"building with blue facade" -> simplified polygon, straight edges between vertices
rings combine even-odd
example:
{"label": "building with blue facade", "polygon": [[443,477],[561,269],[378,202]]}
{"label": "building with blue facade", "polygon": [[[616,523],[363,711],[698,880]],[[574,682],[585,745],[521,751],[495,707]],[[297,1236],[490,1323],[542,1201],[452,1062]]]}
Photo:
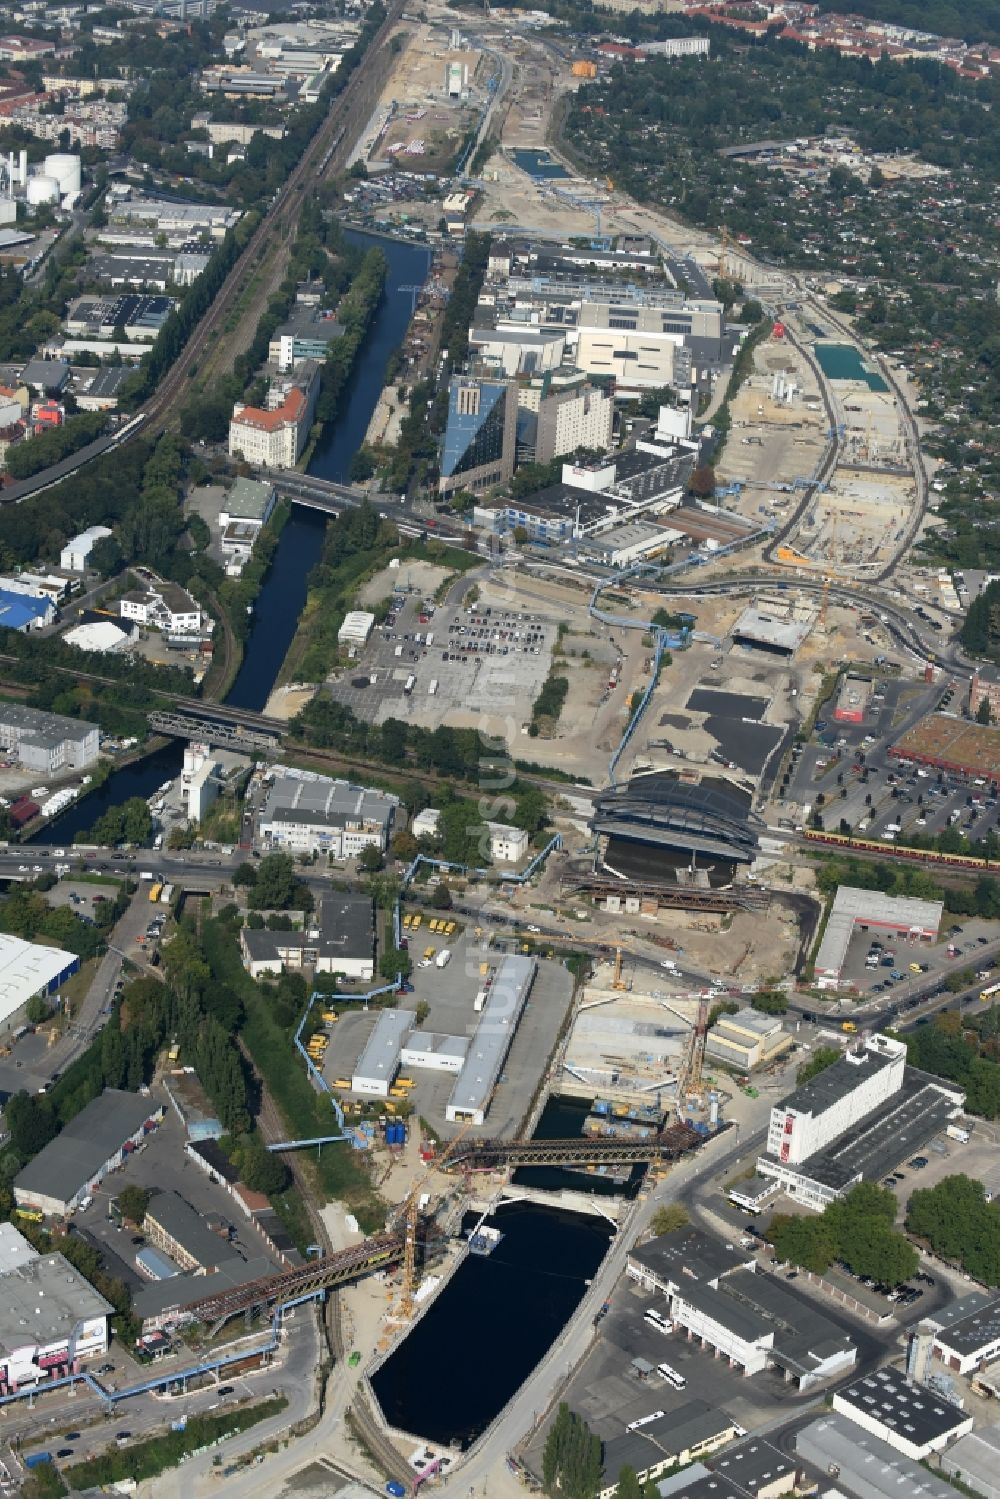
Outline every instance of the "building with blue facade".
{"label": "building with blue facade", "polygon": [[441,453],[439,491],[443,496],[462,489],[476,493],[509,480],[514,472],[517,432],[517,388],[513,382],[462,377],[453,377],[450,384],[448,418]]}

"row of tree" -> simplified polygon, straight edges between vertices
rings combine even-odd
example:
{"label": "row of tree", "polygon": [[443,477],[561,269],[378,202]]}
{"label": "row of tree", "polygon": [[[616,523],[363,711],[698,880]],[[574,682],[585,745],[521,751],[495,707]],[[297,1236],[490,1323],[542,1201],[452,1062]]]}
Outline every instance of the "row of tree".
{"label": "row of tree", "polygon": [[988,1119],[1000,1118],[1000,1007],[995,1005],[976,1016],[963,1017],[956,1009],[936,1013],[929,1023],[916,1028],[905,1036],[909,1062],[942,1078],[956,1082],[966,1093],[966,1108],[969,1113]]}
{"label": "row of tree", "polygon": [[961,1174],[944,1177],[934,1188],[916,1190],[910,1195],[906,1221],[909,1232],[925,1241],[936,1254],[961,1266],[963,1270],[980,1282],[990,1286],[1000,1285],[1000,1203],[987,1201],[983,1183]]}
{"label": "row of tree", "polygon": [[824,1273],[834,1261],[843,1261],[857,1276],[892,1286],[900,1284],[916,1271],[919,1262],[916,1252],[903,1234],[895,1230],[896,1200],[892,1191],[870,1183],[860,1183],[842,1199],[828,1205],[822,1214],[806,1216],[775,1215],[767,1232],[778,1261],[792,1263],[818,1274]]}

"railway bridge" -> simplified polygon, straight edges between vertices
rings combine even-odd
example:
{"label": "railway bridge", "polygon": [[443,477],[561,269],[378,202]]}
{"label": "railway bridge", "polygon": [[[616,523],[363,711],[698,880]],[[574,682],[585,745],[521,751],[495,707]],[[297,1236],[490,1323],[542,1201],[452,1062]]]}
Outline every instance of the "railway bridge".
{"label": "railway bridge", "polygon": [[703,1137],[685,1124],[676,1124],[643,1139],[619,1137],[577,1137],[570,1139],[495,1140],[469,1139],[446,1151],[440,1164],[445,1171],[486,1171],[500,1168],[539,1165],[639,1164],[673,1160],[701,1145]]}

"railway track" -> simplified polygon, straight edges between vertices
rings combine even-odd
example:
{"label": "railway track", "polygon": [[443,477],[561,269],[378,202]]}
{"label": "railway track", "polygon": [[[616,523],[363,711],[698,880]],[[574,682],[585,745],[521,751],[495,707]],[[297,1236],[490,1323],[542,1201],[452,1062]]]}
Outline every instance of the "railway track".
{"label": "railway track", "polygon": [[310,179],[328,170],[338,160],[338,154],[368,118],[383,80],[383,70],[372,66],[376,54],[388,44],[389,38],[402,13],[403,0],[395,0],[357,68],[274,202],[245,247],[191,338],[144,408],[143,432],[157,432],[166,426],[180,397],[187,394],[188,383],[209,340],[220,332],[237,298],[245,291],[249,276],[255,274],[273,239],[288,231],[293,225]]}
{"label": "railway track", "polygon": [[387,1476],[402,1484],[410,1493],[415,1473],[395,1447],[373,1412],[369,1400],[367,1390],[359,1386],[349,1408],[349,1417],[361,1439],[377,1465],[381,1467]]}

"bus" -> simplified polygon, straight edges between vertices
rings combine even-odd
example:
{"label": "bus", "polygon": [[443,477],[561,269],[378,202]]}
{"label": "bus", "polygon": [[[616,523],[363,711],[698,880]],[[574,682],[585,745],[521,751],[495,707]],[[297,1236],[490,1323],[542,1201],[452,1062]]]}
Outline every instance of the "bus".
{"label": "bus", "polygon": [[985,1001],[999,994],[1000,994],[1000,981],[985,988],[980,994],[980,1000]]}
{"label": "bus", "polygon": [[630,1432],[634,1431],[663,1418],[666,1413],[661,1410],[650,1412],[650,1413],[633,1421],[626,1426],[626,1431]]}
{"label": "bus", "polygon": [[671,1323],[657,1311],[650,1309],[644,1315],[644,1321],[664,1333],[669,1333],[671,1330]]}
{"label": "bus", "polygon": [[149,891],[149,899],[150,903],[158,903],[163,889],[162,883],[158,883],[154,882]]}
{"label": "bus", "polygon": [[683,1390],[686,1386],[686,1379],[682,1376],[668,1364],[662,1363],[657,1366],[657,1373],[676,1390]]}

